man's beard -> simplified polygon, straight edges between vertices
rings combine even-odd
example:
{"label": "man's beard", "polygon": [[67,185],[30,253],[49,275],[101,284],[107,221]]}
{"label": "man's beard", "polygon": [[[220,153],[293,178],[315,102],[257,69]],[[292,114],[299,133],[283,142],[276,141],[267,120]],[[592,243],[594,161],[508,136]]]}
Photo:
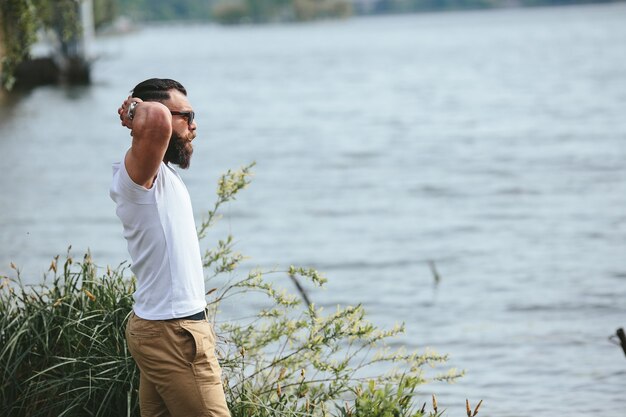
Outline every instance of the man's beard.
{"label": "man's beard", "polygon": [[165,162],[170,162],[177,165],[183,169],[187,169],[190,165],[190,161],[193,151],[191,144],[177,133],[173,132],[168,145],[164,158]]}

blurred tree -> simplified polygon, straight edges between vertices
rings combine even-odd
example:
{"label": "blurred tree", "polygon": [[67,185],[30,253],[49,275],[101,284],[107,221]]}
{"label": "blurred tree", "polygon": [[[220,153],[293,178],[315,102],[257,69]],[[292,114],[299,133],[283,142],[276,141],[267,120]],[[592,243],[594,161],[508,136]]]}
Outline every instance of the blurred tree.
{"label": "blurred tree", "polygon": [[[213,9],[213,18],[220,23],[237,23],[243,21],[249,21],[257,23],[262,23],[270,21],[304,21],[318,18],[337,17],[346,17],[352,14],[352,0],[216,0]],[[234,22],[232,16],[236,16]]]}
{"label": "blurred tree", "polygon": [[142,21],[188,20],[208,20],[211,16],[211,2],[207,0],[115,0],[120,14],[126,15],[135,20]]}
{"label": "blurred tree", "polygon": [[0,72],[1,76],[0,81],[3,87],[10,89],[15,81],[14,74],[16,68],[18,64],[28,57],[28,53],[30,46],[34,43],[37,26],[35,14],[26,1],[18,0],[3,0],[0,4],[0,14],[2,45],[2,51]]}
{"label": "blurred tree", "polygon": [[3,53],[1,57],[0,82],[3,88],[11,89],[15,81],[15,72],[20,64],[29,58],[30,49],[37,38],[37,31],[41,29],[47,29],[56,35],[63,45],[63,53],[70,53],[68,42],[77,34],[80,27],[79,16],[79,3],[75,0],[56,0],[52,2],[44,0],[1,0],[0,5],[0,22],[2,34],[2,43]]}
{"label": "blurred tree", "polygon": [[352,13],[352,2],[345,0],[294,0],[293,3],[297,20],[303,21],[329,17],[340,17],[344,18],[350,16]]}
{"label": "blurred tree", "polygon": [[247,4],[242,1],[231,2],[220,2],[214,5],[211,10],[212,18],[218,22],[224,24],[237,24],[246,20],[250,15]]}
{"label": "blurred tree", "polygon": [[93,0],[93,8],[94,20],[95,28],[98,29],[105,25],[109,24],[115,20],[118,17],[120,8],[117,0]]}

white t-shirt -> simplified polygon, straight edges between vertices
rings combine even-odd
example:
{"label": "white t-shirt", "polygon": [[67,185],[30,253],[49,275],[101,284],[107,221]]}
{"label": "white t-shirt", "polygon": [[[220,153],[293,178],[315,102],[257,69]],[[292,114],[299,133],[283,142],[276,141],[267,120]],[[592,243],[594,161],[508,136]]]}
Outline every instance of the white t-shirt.
{"label": "white t-shirt", "polygon": [[110,195],[117,205],[116,213],[122,222],[132,264],[130,268],[137,277],[137,287],[134,296],[134,312],[139,317],[148,320],[162,320],[183,317],[202,311],[206,307],[203,267],[190,198],[185,185],[173,167],[162,162],[152,188],[148,189],[133,182],[123,163],[113,163],[113,178],[110,190]]}

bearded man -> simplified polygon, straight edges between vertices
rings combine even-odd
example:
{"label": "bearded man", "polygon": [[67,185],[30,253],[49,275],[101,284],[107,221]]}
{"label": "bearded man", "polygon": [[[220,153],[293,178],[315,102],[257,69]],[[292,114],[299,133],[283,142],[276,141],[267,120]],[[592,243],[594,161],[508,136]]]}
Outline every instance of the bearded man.
{"label": "bearded man", "polygon": [[215,355],[215,333],[207,319],[203,267],[190,198],[184,183],[172,165],[185,169],[189,167],[197,127],[185,88],[175,80],[154,78],[139,83],[118,110],[122,126],[131,130],[132,143],[122,162],[114,164],[110,194],[116,205],[116,212],[122,223],[132,262],[131,268],[137,279],[133,308],[126,329],[128,347],[140,370],[139,402],[142,417],[230,417],[221,380],[221,370]]}

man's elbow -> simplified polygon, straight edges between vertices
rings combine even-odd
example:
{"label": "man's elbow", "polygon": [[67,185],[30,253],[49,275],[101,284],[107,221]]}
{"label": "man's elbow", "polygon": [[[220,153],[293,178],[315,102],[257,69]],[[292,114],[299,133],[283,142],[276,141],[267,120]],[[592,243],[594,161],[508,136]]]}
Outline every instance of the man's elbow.
{"label": "man's elbow", "polygon": [[160,103],[154,102],[149,102],[139,108],[136,114],[135,120],[133,122],[133,132],[136,128],[138,131],[151,131],[151,133],[162,132],[168,139],[171,134],[171,126],[172,118],[171,114],[166,106]]}
{"label": "man's elbow", "polygon": [[151,120],[154,120],[155,123],[160,122],[169,126],[171,125],[172,116],[168,108],[164,105],[160,103],[149,103],[154,105],[148,107],[148,113],[147,117]]}

